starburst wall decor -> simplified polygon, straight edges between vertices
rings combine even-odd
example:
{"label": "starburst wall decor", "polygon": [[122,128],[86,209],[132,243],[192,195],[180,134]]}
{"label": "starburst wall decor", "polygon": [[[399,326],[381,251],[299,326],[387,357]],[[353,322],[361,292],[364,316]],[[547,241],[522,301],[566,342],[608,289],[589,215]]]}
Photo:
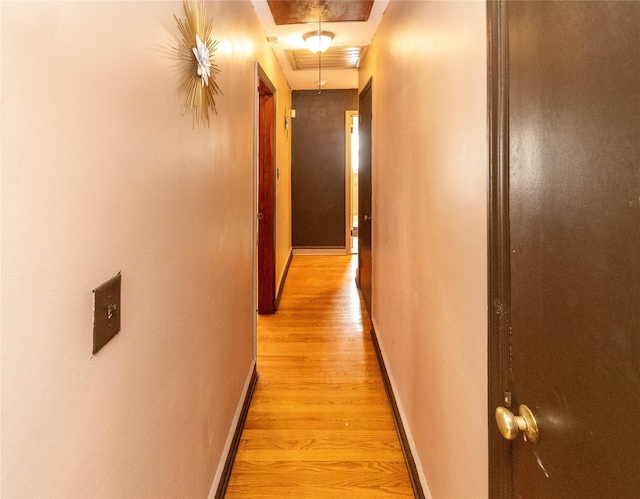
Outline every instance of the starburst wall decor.
{"label": "starburst wall decor", "polygon": [[215,79],[220,70],[214,62],[214,55],[217,49],[218,41],[211,38],[212,25],[212,19],[207,20],[204,0],[183,0],[183,8],[186,19],[180,19],[174,15],[181,37],[178,44],[174,49],[177,57],[184,65],[184,74],[180,87],[187,94],[183,114],[189,109],[194,109],[194,123],[204,121],[205,126],[209,126],[209,110],[217,114],[214,96],[222,93]]}

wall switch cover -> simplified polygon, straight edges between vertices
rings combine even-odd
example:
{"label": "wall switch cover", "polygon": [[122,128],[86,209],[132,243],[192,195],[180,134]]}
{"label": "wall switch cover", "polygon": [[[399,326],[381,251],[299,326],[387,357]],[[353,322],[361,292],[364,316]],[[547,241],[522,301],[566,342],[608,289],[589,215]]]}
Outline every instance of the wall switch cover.
{"label": "wall switch cover", "polygon": [[119,272],[116,276],[94,289],[94,311],[93,334],[93,354],[95,354],[115,336],[120,331],[121,305],[121,275]]}

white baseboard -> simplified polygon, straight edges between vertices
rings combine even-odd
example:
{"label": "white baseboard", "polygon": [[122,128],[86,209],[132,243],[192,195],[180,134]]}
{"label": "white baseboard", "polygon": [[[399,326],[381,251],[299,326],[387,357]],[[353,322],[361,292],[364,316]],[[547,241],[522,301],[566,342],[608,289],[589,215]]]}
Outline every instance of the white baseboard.
{"label": "white baseboard", "polygon": [[256,364],[256,360],[254,359],[251,364],[236,410],[225,444],[213,481],[208,497],[210,499],[215,499],[215,498],[229,453],[233,442],[234,437],[244,405],[252,379]]}

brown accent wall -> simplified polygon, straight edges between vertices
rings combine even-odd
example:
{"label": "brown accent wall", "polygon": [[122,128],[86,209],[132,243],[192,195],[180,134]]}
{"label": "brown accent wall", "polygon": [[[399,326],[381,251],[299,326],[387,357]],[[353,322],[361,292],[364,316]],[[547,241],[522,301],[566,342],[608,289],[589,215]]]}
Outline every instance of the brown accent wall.
{"label": "brown accent wall", "polygon": [[356,89],[346,90],[325,90],[320,94],[316,91],[292,91],[292,107],[296,112],[296,118],[292,120],[292,246],[298,248],[345,248],[345,111],[358,109],[358,93]]}

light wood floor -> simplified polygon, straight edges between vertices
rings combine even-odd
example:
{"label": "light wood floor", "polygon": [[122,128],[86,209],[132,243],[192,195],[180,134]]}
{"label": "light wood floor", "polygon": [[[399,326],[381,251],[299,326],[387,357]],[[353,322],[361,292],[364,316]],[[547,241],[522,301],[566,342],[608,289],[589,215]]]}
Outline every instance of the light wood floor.
{"label": "light wood floor", "polygon": [[349,499],[413,497],[410,481],[386,396],[369,331],[370,323],[360,299],[354,282],[357,257],[323,256],[295,256],[290,268],[279,310],[274,316],[260,316],[258,323],[258,380],[225,498],[332,498]]}

